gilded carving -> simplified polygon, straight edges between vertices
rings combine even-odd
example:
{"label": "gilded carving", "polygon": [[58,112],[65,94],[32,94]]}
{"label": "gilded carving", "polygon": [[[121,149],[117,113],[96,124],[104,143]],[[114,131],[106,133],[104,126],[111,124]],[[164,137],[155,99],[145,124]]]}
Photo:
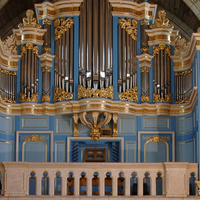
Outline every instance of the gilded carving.
{"label": "gilded carving", "polygon": [[28,17],[23,18],[23,23],[20,23],[18,26],[18,28],[32,27],[35,28],[41,28],[41,24],[39,24],[38,25],[37,20],[34,16],[33,18],[34,12],[34,11],[30,9],[26,11],[26,16]]}
{"label": "gilded carving", "polygon": [[141,25],[149,25],[149,21],[145,19],[143,20],[141,20]]}
{"label": "gilded carving", "polygon": [[163,95],[165,96],[163,97],[161,97],[160,94],[153,93],[153,102],[164,102],[171,103],[171,93]]}
{"label": "gilded carving", "polygon": [[50,73],[51,72],[51,68],[49,67],[43,67],[42,70],[43,73],[46,72]]}
{"label": "gilded carving", "polygon": [[90,128],[92,132],[91,131],[90,135],[93,141],[98,141],[100,136],[100,134],[99,130],[103,125],[107,125],[110,121],[112,118],[112,114],[107,112],[104,112],[104,115],[105,117],[103,121],[98,123],[98,120],[100,112],[92,112],[93,123],[89,122],[86,117],[87,113],[88,112],[84,112],[79,114],[80,119],[83,124],[86,125]]}
{"label": "gilded carving", "polygon": [[73,96],[74,95],[70,92],[68,92],[63,89],[61,89],[57,86],[55,86],[54,89],[54,102],[63,101],[68,100],[72,100]]}
{"label": "gilded carving", "polygon": [[142,55],[143,54],[147,53],[148,55],[149,49],[148,47],[142,47],[141,50]]}
{"label": "gilded carving", "polygon": [[117,122],[119,117],[117,113],[113,113],[113,137],[117,137],[118,136],[117,129]]}
{"label": "gilded carving", "polygon": [[66,18],[60,18],[62,19],[57,19],[54,21],[55,33],[55,40],[59,39],[63,33],[69,29],[73,26],[73,20],[72,18],[68,18],[64,19]]}
{"label": "gilded carving", "polygon": [[144,102],[149,102],[149,96],[143,96],[145,95],[141,96],[141,101]]}
{"label": "gilded carving", "polygon": [[198,189],[198,196],[200,196],[200,181],[195,181],[196,185]]}
{"label": "gilded carving", "polygon": [[138,98],[137,93],[138,88],[136,86],[131,89],[126,89],[126,91],[124,92],[120,92],[119,95],[119,100],[125,100],[129,101],[138,102]]}
{"label": "gilded carving", "polygon": [[192,71],[192,67],[191,69],[184,71],[180,72],[176,72],[175,75],[178,76],[184,76],[190,74]]}
{"label": "gilded carving", "polygon": [[14,34],[10,35],[12,36],[7,36],[7,37],[3,42],[2,40],[4,51],[10,54],[17,54],[17,46],[16,42],[17,40],[17,36]]}
{"label": "gilded carving", "polygon": [[50,137],[48,136],[39,136],[35,134],[34,134],[30,136],[21,136],[21,139],[25,139],[26,142],[29,141],[33,142],[44,141],[44,139],[48,139]]}
{"label": "gilded carving", "polygon": [[18,100],[22,103],[27,101],[27,102],[31,101],[29,102],[38,102],[38,93],[35,93],[31,94],[31,97],[27,97],[27,94],[23,93],[20,93],[20,100]]}
{"label": "gilded carving", "polygon": [[165,43],[161,43],[157,46],[153,46],[153,54],[154,56],[158,54],[159,54],[159,50],[165,50],[165,54],[168,54],[166,55],[171,56],[171,47],[164,44]]}
{"label": "gilded carving", "polygon": [[74,135],[72,136],[77,137],[79,136],[78,129],[78,124],[79,114],[78,113],[74,113],[73,115],[74,125]]}
{"label": "gilded carving", "polygon": [[185,39],[186,38],[181,38],[181,36],[179,35],[176,36],[175,44],[175,48],[174,55],[177,56],[185,54],[187,50],[190,43],[190,42]]}
{"label": "gilded carving", "polygon": [[126,18],[120,18],[119,21],[119,25],[121,28],[126,30],[126,31],[130,36],[133,40],[137,40],[137,30],[138,24],[137,20],[128,18],[124,19]]}
{"label": "gilded carving", "polygon": [[50,96],[48,95],[43,95],[42,98],[42,102],[50,102]]}
{"label": "gilded carving", "polygon": [[38,55],[39,51],[39,46],[36,46],[31,43],[27,43],[26,45],[22,46],[21,47],[21,54],[23,57],[23,54],[26,54],[27,50],[32,50],[33,53],[37,55]]}
{"label": "gilded carving", "polygon": [[148,141],[149,142],[167,142],[165,141],[170,139],[170,136],[164,136],[154,135],[152,136],[142,136],[143,139]]}
{"label": "gilded carving", "polygon": [[190,96],[186,97],[184,99],[180,99],[177,101],[175,102],[178,104],[187,103],[189,101],[190,97]]}
{"label": "gilded carving", "polygon": [[43,52],[46,53],[50,54],[51,52],[51,48],[49,47],[43,47]]}
{"label": "gilded carving", "polygon": [[169,28],[173,29],[175,27],[171,24],[169,24],[169,20],[170,19],[166,18],[166,12],[164,10],[160,10],[158,13],[158,18],[155,19],[155,24],[151,24],[150,27],[150,28],[154,29],[155,28]]}
{"label": "gilded carving", "polygon": [[149,68],[148,67],[145,67],[141,68],[141,73],[145,73],[143,72],[149,73]]}
{"label": "gilded carving", "polygon": [[16,103],[16,101],[11,99],[10,97],[9,99],[3,96],[2,95],[2,100],[5,102],[12,103]]}
{"label": "gilded carving", "polygon": [[16,72],[14,71],[10,71],[0,68],[0,72],[3,74],[11,75],[16,76]]}
{"label": "gilded carving", "polygon": [[92,97],[101,97],[113,99],[113,86],[111,85],[107,88],[102,87],[101,89],[97,89],[95,90],[94,88],[90,89],[92,88],[87,88],[87,89],[81,85],[79,85],[78,88],[78,99]]}
{"label": "gilded carving", "polygon": [[51,20],[47,19],[43,20],[43,25],[48,24],[46,25],[51,25]]}

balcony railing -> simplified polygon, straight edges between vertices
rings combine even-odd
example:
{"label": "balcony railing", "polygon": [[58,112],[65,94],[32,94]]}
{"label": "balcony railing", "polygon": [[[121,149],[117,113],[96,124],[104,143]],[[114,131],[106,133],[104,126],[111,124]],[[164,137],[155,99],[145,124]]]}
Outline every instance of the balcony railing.
{"label": "balcony railing", "polygon": [[192,178],[197,180],[198,174],[198,167],[197,163],[165,162],[167,163],[41,163],[19,162],[4,162],[0,164],[0,177],[2,186],[1,189],[1,195],[8,196],[25,196],[33,194],[34,195],[44,195],[46,194],[50,196],[58,195],[65,196],[79,196],[84,195],[90,197],[95,195],[102,196],[111,195],[109,197],[121,195],[127,196],[135,195],[139,196],[148,195],[152,196],[159,195],[170,197],[184,197],[189,195],[191,184],[189,187]]}

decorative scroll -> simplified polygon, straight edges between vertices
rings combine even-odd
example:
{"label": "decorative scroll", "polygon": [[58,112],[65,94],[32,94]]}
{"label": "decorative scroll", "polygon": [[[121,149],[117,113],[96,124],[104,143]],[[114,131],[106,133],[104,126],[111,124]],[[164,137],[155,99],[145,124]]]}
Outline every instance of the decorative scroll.
{"label": "decorative scroll", "polygon": [[142,97],[141,95],[141,100],[144,104],[144,102],[149,102],[149,96],[147,96],[143,95]]}
{"label": "decorative scroll", "polygon": [[149,68],[148,67],[145,67],[141,68],[141,73],[145,73],[143,72],[149,73]]}
{"label": "decorative scroll", "polygon": [[17,43],[16,45],[17,36],[14,34],[10,35],[12,36],[7,36],[7,40],[6,38],[3,42],[2,40],[4,51],[10,54],[17,54]]}
{"label": "decorative scroll", "polygon": [[117,122],[119,117],[117,113],[113,113],[113,137],[117,137],[118,136],[117,129]]}
{"label": "decorative scroll", "polygon": [[51,52],[51,48],[49,47],[43,47],[43,52],[46,53],[50,54]]}
{"label": "decorative scroll", "polygon": [[68,92],[63,89],[61,89],[56,86],[55,85],[54,92],[54,102],[63,101],[68,100],[72,100],[73,96],[74,95],[70,92]]}
{"label": "decorative scroll", "polygon": [[190,42],[185,39],[186,38],[181,38],[181,36],[179,35],[176,36],[175,44],[175,48],[174,55],[177,56],[185,54],[187,50],[190,43]]}
{"label": "decorative scroll", "polygon": [[37,20],[34,16],[33,18],[34,12],[34,11],[30,9],[26,11],[26,16],[28,17],[23,18],[23,23],[20,23],[18,26],[18,28],[32,27],[35,28],[41,28],[41,24],[39,24],[38,25]]}
{"label": "decorative scroll", "polygon": [[141,20],[141,25],[149,25],[149,21],[145,19],[143,20]]}
{"label": "decorative scroll", "polygon": [[78,121],[79,117],[78,113],[74,113],[73,115],[74,125],[74,135],[72,136],[77,137],[79,136],[78,129]]}
{"label": "decorative scroll", "polygon": [[192,67],[191,69],[184,71],[180,72],[176,72],[175,75],[178,76],[185,76],[191,73],[192,73]]}
{"label": "decorative scroll", "polygon": [[124,28],[129,35],[130,35],[133,40],[137,40],[137,30],[138,24],[137,20],[128,18],[124,19],[126,18],[120,18],[119,21],[119,25],[123,30]]}
{"label": "decorative scroll", "polygon": [[103,126],[108,124],[112,118],[112,114],[107,112],[104,112],[104,116],[105,116],[104,120],[102,122],[98,123],[98,120],[100,112],[92,112],[93,123],[89,122],[86,117],[87,113],[88,112],[84,112],[80,114],[79,114],[81,122],[85,125],[86,125],[90,128],[92,132],[90,133],[90,137],[91,136],[93,141],[98,141],[100,136],[100,134],[99,129]]}
{"label": "decorative scroll", "polygon": [[10,71],[0,68],[0,73],[10,75],[16,76],[16,72],[14,71]]}
{"label": "decorative scroll", "polygon": [[107,88],[101,87],[103,88],[99,89],[94,90],[96,89],[87,88],[87,89],[81,85],[79,85],[78,88],[78,99],[92,97],[100,97],[113,99],[113,90],[114,90],[112,85],[111,85]]}
{"label": "decorative scroll", "polygon": [[153,93],[153,100],[154,104],[156,102],[164,102],[171,103],[171,93],[167,94],[164,95],[164,97],[159,94],[157,94]]}
{"label": "decorative scroll", "polygon": [[60,18],[62,19],[57,19],[54,21],[55,33],[55,40],[58,40],[64,32],[65,32],[73,26],[73,20],[72,18],[68,18],[64,19],[66,18]]}
{"label": "decorative scroll", "polygon": [[43,20],[43,25],[51,25],[51,21],[52,20],[47,19]]}
{"label": "decorative scroll", "polygon": [[27,94],[23,93],[20,93],[20,100],[18,100],[22,103],[28,101],[26,102],[31,102],[29,101],[34,102],[38,102],[38,93],[32,93],[30,98],[29,95],[27,98]]}
{"label": "decorative scroll", "polygon": [[148,141],[151,142],[167,142],[165,141],[170,139],[170,136],[164,136],[154,135],[152,136],[142,136],[143,139]]}
{"label": "decorative scroll", "polygon": [[165,54],[168,54],[166,55],[171,56],[171,47],[164,44],[165,43],[161,43],[157,46],[153,46],[153,55],[156,56],[154,55],[159,54],[159,50],[165,50]]}
{"label": "decorative scroll", "polygon": [[50,102],[50,96],[48,95],[43,95],[42,98],[42,102]]}
{"label": "decorative scroll", "polygon": [[148,55],[149,49],[148,47],[142,47],[141,50],[142,55],[143,54],[147,53]]}
{"label": "decorative scroll", "polygon": [[30,136],[21,136],[21,139],[25,139],[27,143],[27,141],[29,141],[33,142],[44,141],[44,139],[48,139],[50,137],[48,136],[39,136],[35,134],[34,134]]}
{"label": "decorative scroll", "polygon": [[[190,95],[188,97],[186,97],[184,99],[180,99],[178,101],[176,101],[177,104],[187,103],[189,100],[190,99]],[[190,93],[191,94],[191,93]]]}
{"label": "decorative scroll", "polygon": [[32,50],[33,54],[34,54],[38,55],[39,51],[39,46],[35,46],[31,43],[27,43],[26,45],[22,46],[21,47],[21,54],[22,56],[27,53],[27,50]]}
{"label": "decorative scroll", "polygon": [[166,12],[164,10],[160,10],[158,13],[158,18],[155,19],[155,24],[151,24],[150,27],[150,28],[154,29],[155,28],[169,28],[173,29],[175,27],[171,24],[169,24],[169,20],[170,19],[166,18]]}
{"label": "decorative scroll", "polygon": [[129,101],[138,102],[138,98],[137,93],[138,88],[136,87],[131,88],[133,89],[126,89],[126,91],[124,92],[120,92],[119,95],[119,100],[124,100]]}

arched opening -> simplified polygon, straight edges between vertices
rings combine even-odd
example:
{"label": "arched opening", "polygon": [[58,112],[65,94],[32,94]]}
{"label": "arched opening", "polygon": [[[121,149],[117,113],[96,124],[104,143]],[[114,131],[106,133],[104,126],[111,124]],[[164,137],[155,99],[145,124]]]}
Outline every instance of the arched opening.
{"label": "arched opening", "polygon": [[32,171],[30,174],[29,181],[29,195],[36,195],[36,181],[35,172]]}
{"label": "arched opening", "polygon": [[87,195],[87,182],[86,175],[83,171],[81,174],[80,183],[80,195]]}
{"label": "arched opening", "polygon": [[48,172],[45,171],[43,174],[41,186],[41,191],[42,195],[48,195],[49,193],[49,181]]}
{"label": "arched opening", "polygon": [[92,195],[99,195],[99,179],[98,174],[96,171],[93,175],[92,184]]}
{"label": "arched opening", "polygon": [[144,175],[143,182],[143,195],[150,195],[150,177],[148,172],[147,171]]}
{"label": "arched opening", "polygon": [[195,174],[193,171],[191,174],[190,172],[189,185],[189,195],[196,195],[196,189],[195,180],[196,182]]}
{"label": "arched opening", "polygon": [[71,171],[68,175],[67,182],[67,195],[74,195],[74,181],[73,174]]}
{"label": "arched opening", "polygon": [[106,173],[105,184],[105,195],[112,195],[112,182],[111,173],[109,172]]}
{"label": "arched opening", "polygon": [[130,182],[130,194],[133,195],[137,195],[137,183],[138,185],[137,175],[134,171],[131,175]]}
{"label": "arched opening", "polygon": [[157,173],[156,182],[156,195],[162,195],[162,177],[160,172]]}
{"label": "arched opening", "polygon": [[58,172],[57,171],[56,176],[54,179],[54,194],[57,195],[61,195],[61,184],[62,180],[60,172]]}
{"label": "arched opening", "polygon": [[123,172],[121,172],[119,173],[118,182],[118,195],[124,195],[125,193],[124,189],[125,191],[125,181]]}

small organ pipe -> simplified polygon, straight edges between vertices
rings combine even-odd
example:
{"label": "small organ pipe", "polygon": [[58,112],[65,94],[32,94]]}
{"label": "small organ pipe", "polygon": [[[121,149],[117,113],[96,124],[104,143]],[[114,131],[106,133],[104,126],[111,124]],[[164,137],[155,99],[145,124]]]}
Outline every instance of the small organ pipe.
{"label": "small organ pipe", "polygon": [[69,29],[70,33],[70,42],[69,40],[70,44],[70,75],[69,80],[70,78],[69,82],[70,80],[70,92],[73,92],[73,27],[71,27],[70,31]]}

